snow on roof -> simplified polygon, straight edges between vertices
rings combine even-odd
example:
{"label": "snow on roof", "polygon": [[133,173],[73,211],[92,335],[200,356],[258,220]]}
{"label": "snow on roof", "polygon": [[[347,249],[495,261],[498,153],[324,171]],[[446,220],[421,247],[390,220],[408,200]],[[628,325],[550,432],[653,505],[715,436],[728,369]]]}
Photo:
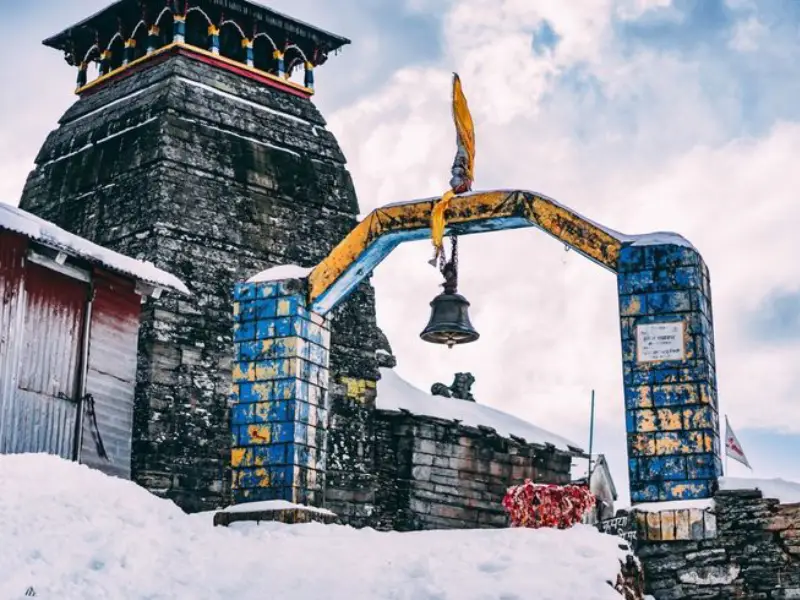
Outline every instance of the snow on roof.
{"label": "snow on roof", "polygon": [[562,437],[542,429],[528,422],[509,414],[479,403],[431,395],[415,387],[395,373],[392,369],[380,368],[381,377],[377,385],[377,396],[376,405],[379,409],[397,411],[403,409],[417,415],[422,415],[449,420],[460,420],[464,425],[489,427],[496,430],[499,435],[506,437],[512,435],[524,439],[529,443],[544,444],[549,443],[564,451],[577,450],[581,447]]}
{"label": "snow on roof", "polygon": [[138,260],[110,250],[64,230],[53,224],[16,207],[0,202],[0,228],[20,234],[51,248],[105,267],[154,286],[180,292],[189,296],[189,291],[182,281],[173,275],[156,267],[151,263]]}
{"label": "snow on roof", "polygon": [[589,468],[588,458],[577,458],[572,461],[571,465],[570,478],[573,482],[582,480],[588,478],[588,466]]}
{"label": "snow on roof", "polygon": [[785,480],[780,478],[766,479],[724,477],[720,479],[720,489],[725,490],[761,489],[764,498],[778,499],[781,503],[786,504],[800,503],[800,483]]}
{"label": "snow on roof", "polygon": [[693,245],[685,238],[679,234],[672,232],[655,232],[655,233],[636,235],[622,235],[623,242],[630,242],[632,246],[641,246],[662,245],[671,244],[688,248],[695,249]]}
{"label": "snow on roof", "polygon": [[307,277],[310,273],[312,269],[298,266],[293,264],[276,266],[261,272],[247,280],[248,283],[256,283],[278,281],[288,279],[302,279]]}
{"label": "snow on roof", "polygon": [[474,600],[489,598],[547,598],[553,600],[612,600],[621,596],[610,586],[629,552],[620,548],[621,539],[583,525],[568,529],[502,529],[426,531],[399,533],[321,524],[241,523],[215,528],[209,514],[187,515],[170,501],[155,496],[133,483],[51,455],[0,455],[0,516],[0,598],[24,598],[30,587],[38,598],[166,598],[259,600],[264,597],[264,581],[269,582],[269,597],[291,600],[318,598],[387,600],[391,598]]}

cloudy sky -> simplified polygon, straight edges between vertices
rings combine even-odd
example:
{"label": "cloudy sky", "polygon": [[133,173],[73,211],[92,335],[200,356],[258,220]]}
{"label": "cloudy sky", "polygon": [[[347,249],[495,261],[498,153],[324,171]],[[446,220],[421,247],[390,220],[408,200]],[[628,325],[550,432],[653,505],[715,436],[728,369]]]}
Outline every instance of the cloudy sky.
{"label": "cloudy sky", "polygon": [[[671,229],[690,239],[705,257],[712,273],[721,410],[729,415],[758,477],[800,478],[800,368],[800,238],[795,237],[800,220],[800,75],[800,1],[783,0],[343,0],[271,0],[272,7],[351,38],[354,42],[317,72],[317,102],[348,156],[363,214],[385,203],[441,194],[447,187],[455,137],[449,114],[450,73],[457,70],[463,80],[477,127],[476,189],[519,187],[547,194],[598,222],[630,234]],[[438,275],[427,263],[431,248],[424,242],[402,246],[375,271],[380,323],[393,343],[400,374],[424,389],[465,369],[475,373],[477,400],[513,413],[586,445],[591,389],[597,390],[596,449],[609,455],[619,489],[626,488],[624,421],[615,277],[534,229],[469,237],[461,242],[462,292],[472,301],[472,319],[482,336],[478,343],[451,351],[419,342],[418,334],[429,317],[428,301],[437,293]],[[106,0],[0,0],[6,24],[0,71],[0,199],[15,204],[41,143],[73,100],[74,74],[58,53],[39,45],[44,37],[106,5]],[[731,464],[731,475],[747,473]]]}

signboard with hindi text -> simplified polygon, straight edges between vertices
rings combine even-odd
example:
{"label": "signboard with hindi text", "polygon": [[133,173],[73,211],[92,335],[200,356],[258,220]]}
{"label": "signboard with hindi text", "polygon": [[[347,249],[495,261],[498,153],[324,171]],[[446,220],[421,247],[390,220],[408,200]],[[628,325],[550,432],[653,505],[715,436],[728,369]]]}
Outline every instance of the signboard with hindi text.
{"label": "signboard with hindi text", "polygon": [[683,321],[677,322],[651,323],[637,325],[636,329],[637,363],[685,360],[685,327]]}

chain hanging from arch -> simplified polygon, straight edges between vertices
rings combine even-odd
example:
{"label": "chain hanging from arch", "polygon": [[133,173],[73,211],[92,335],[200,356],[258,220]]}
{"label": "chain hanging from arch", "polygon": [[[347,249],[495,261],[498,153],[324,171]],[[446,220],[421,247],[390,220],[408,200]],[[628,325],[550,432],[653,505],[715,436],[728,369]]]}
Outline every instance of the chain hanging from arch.
{"label": "chain hanging from arch", "polygon": [[[444,287],[445,293],[456,293],[458,285],[458,237],[453,234],[450,235],[451,245],[450,259],[448,261],[443,247],[438,254],[438,268],[444,279]],[[433,261],[437,261],[437,257],[434,257]]]}

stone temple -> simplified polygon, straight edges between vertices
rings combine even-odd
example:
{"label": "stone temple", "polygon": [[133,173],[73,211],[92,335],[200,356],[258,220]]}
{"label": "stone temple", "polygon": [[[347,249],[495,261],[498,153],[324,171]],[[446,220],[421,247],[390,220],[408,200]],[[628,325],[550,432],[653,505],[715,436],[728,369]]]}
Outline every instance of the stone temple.
{"label": "stone temple", "polygon": [[[272,266],[286,264],[313,267],[356,226],[359,206],[342,151],[312,100],[315,70],[350,41],[244,0],[122,0],[44,42],[64,53],[67,63],[77,69],[78,98],[43,144],[23,192],[20,207],[106,247],[156,264],[180,277],[192,289],[192,298],[149,298],[143,307],[133,433],[132,479],[154,493],[174,500],[187,511],[208,510],[231,503],[231,439],[230,408],[233,337],[232,293],[236,283]],[[568,483],[571,459],[582,451],[557,436],[538,438],[518,420],[492,428],[478,409],[474,423],[456,421],[431,410],[416,411],[396,395],[406,385],[390,370],[395,364],[388,341],[376,325],[374,292],[367,279],[330,317],[331,338],[327,412],[317,415],[328,422],[326,481],[314,503],[324,504],[348,523],[396,529],[504,525],[500,501],[509,483],[529,477],[553,483]],[[468,402],[424,395],[425,404]]]}
{"label": "stone temple", "polygon": [[[138,484],[192,512],[279,499],[331,509],[346,524],[396,530],[506,526],[501,500],[508,486],[525,480],[562,484],[569,482],[572,459],[587,456],[571,442],[473,400],[465,377],[432,387],[433,397],[399,378],[390,344],[376,324],[374,294],[367,275],[399,242],[430,238],[434,198],[381,207],[357,224],[359,207],[341,148],[313,103],[314,72],[349,41],[246,0],[121,0],[47,40],[77,71],[77,99],[45,142],[23,192],[20,207],[105,247],[151,262],[187,282],[191,297],[152,295],[142,304],[130,473]],[[608,505],[599,528],[629,537],[643,562],[648,592],[657,598],[800,598],[800,507],[763,497],[760,490],[719,489],[722,472],[710,275],[699,251],[677,234],[624,235],[591,222],[551,199],[530,192],[503,190],[456,196],[449,210],[451,231],[457,235],[518,227],[539,227],[617,276],[630,492],[635,511],[611,519]],[[292,264],[310,269],[306,275],[246,281],[270,267]],[[248,513],[220,512],[230,522]],[[109,473],[120,465],[98,465]]]}

